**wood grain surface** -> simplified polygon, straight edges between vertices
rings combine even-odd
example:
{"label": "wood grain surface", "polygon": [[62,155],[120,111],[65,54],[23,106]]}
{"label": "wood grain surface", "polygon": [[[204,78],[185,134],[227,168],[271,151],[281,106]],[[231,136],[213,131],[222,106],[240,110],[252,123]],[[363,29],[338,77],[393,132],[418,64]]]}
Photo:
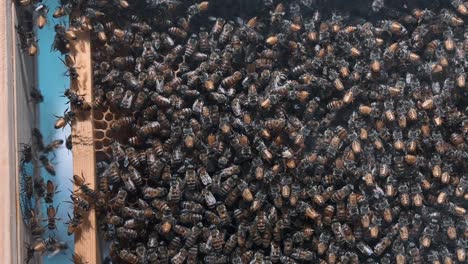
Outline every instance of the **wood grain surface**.
{"label": "wood grain surface", "polygon": [[[83,176],[91,189],[96,189],[95,154],[93,139],[93,110],[83,112],[78,109],[71,109],[77,113],[72,127],[73,161],[74,175]],[[77,80],[71,80],[71,88],[84,98],[86,102],[91,102],[92,98],[92,68],[90,38],[89,32],[77,32],[77,40],[71,41],[70,54],[75,59],[75,63],[79,76]],[[80,229],[75,234],[75,253],[83,257],[90,264],[99,263],[99,247],[97,231],[96,217],[94,209],[91,209],[89,215],[84,218]],[[75,190],[79,187],[75,186]]]}

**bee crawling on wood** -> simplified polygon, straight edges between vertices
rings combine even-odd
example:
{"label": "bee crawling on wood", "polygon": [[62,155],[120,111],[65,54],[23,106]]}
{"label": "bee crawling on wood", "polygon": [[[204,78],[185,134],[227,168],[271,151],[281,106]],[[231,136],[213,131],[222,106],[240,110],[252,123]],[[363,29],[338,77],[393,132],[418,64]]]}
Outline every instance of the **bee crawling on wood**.
{"label": "bee crawling on wood", "polygon": [[68,214],[70,220],[64,224],[68,224],[67,233],[69,236],[73,234],[79,230],[81,225],[83,221],[82,217],[84,216],[79,212],[74,212],[72,217]]}
{"label": "bee crawling on wood", "polygon": [[72,259],[70,260],[72,260],[74,264],[85,264],[90,263],[84,259],[85,258],[76,253],[73,253],[72,255]]}
{"label": "bee crawling on wood", "polygon": [[74,175],[73,178],[72,182],[76,187],[77,185],[78,189],[86,198],[87,199],[95,205],[93,206],[100,207],[105,206],[105,201],[101,194],[97,191],[90,188],[88,183],[86,183],[83,174],[81,175],[83,176]]}
{"label": "bee crawling on wood", "polygon": [[77,67],[75,67],[75,59],[72,59],[70,55],[65,55],[65,60],[64,60],[61,58],[59,58],[62,62],[67,68],[65,75],[70,77],[73,80],[77,80],[79,76],[78,72],[77,71]]}
{"label": "bee crawling on wood", "polygon": [[70,89],[66,89],[64,92],[63,96],[68,98],[69,101],[66,103],[70,103],[73,106],[85,111],[87,111],[91,109],[91,105],[84,100],[83,98],[84,94],[82,95],[81,95],[74,91]]}
{"label": "bee crawling on wood", "polygon": [[84,214],[88,213],[91,207],[90,203],[84,199],[83,199],[76,195],[72,193],[70,196],[71,199],[72,200],[67,202],[70,203],[74,205],[74,210],[75,212],[79,212],[80,214]]}

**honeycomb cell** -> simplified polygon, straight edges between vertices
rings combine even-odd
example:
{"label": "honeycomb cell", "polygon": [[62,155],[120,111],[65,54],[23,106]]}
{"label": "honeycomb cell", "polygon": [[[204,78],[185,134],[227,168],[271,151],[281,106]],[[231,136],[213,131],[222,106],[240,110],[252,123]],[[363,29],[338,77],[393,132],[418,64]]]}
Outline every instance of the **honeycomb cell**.
{"label": "honeycomb cell", "polygon": [[105,130],[109,127],[108,126],[107,122],[99,120],[96,120],[95,123],[95,129],[98,129]]}
{"label": "honeycomb cell", "polygon": [[98,141],[99,142],[95,142],[95,146],[96,150],[100,150],[103,149],[103,145],[102,142]]}
{"label": "honeycomb cell", "polygon": [[108,113],[105,114],[105,120],[108,121],[112,121],[114,119],[114,115],[113,114],[108,112]]}
{"label": "honeycomb cell", "polygon": [[104,116],[103,112],[99,111],[96,111],[92,114],[94,114],[94,119],[97,120],[101,120],[105,117]]}
{"label": "honeycomb cell", "polygon": [[105,137],[104,132],[99,130],[97,130],[93,133],[95,134],[95,138],[97,139],[101,139]]}
{"label": "honeycomb cell", "polygon": [[110,130],[106,130],[105,132],[105,136],[109,138],[112,138],[113,134],[114,133]]}
{"label": "honeycomb cell", "polygon": [[104,138],[102,141],[103,146],[107,147],[110,146],[111,142],[112,141],[108,138]]}

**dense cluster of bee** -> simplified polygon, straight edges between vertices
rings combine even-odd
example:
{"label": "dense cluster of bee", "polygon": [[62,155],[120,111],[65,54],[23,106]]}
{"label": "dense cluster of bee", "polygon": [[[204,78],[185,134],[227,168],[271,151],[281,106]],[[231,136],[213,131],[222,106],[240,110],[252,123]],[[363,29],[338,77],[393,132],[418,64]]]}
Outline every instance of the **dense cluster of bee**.
{"label": "dense cluster of bee", "polygon": [[[63,0],[53,16],[60,17],[77,11],[80,15],[71,18],[70,26],[57,25],[54,48],[66,55],[79,30],[91,31],[93,41],[94,101],[87,102],[72,91],[66,92],[75,111],[109,108],[120,117],[110,125],[114,139],[110,160],[98,163],[99,189],[93,190],[76,174],[73,179],[86,200],[72,194],[76,212],[69,222],[69,234],[80,227],[82,215],[93,205],[98,212],[102,237],[110,242],[109,250],[112,263],[389,263],[465,263],[468,244],[468,162],[468,90],[466,84],[468,37],[466,29],[467,3],[460,0],[438,1],[419,7],[385,6],[384,1],[367,1],[371,16],[327,8],[327,1],[239,1],[255,12],[256,16],[242,17],[227,10],[232,1],[120,0]],[[64,61],[72,80],[80,79],[68,54]],[[74,113],[67,112],[57,121],[56,129],[73,121]],[[55,215],[51,212],[48,227],[53,226]]]}

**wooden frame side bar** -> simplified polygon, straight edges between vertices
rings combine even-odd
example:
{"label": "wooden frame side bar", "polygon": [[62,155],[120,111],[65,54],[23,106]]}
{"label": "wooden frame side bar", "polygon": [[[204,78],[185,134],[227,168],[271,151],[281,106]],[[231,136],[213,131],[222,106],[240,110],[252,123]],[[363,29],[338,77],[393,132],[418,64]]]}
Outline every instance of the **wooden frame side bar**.
{"label": "wooden frame side bar", "polygon": [[[94,145],[93,112],[92,108],[89,112],[84,112],[79,109],[73,109],[77,114],[72,126],[73,162],[74,164],[73,169],[74,175],[83,176],[86,182],[91,189],[96,189],[96,177],[95,166],[96,162]],[[91,102],[93,93],[92,88],[92,74],[91,49],[90,36],[89,32],[77,32],[77,40],[71,41],[70,50],[70,55],[75,58],[75,66],[79,75],[78,80],[71,80],[72,89],[79,94],[83,96],[86,102]],[[75,253],[82,257],[91,264],[96,263],[100,263],[99,259],[100,255],[97,231],[98,229],[95,210],[91,209],[89,215],[84,219],[80,229],[75,234]],[[79,186],[75,186],[76,191]]]}
{"label": "wooden frame side bar", "polygon": [[17,171],[16,152],[15,118],[14,81],[13,60],[14,49],[12,41],[13,25],[12,6],[12,2],[7,0],[0,3],[0,44],[0,124],[0,140],[5,148],[0,153],[0,171],[2,175],[0,178],[0,206],[1,210],[0,217],[0,225],[2,228],[0,232],[0,263],[19,263],[17,252],[17,245],[16,196],[16,175]]}

